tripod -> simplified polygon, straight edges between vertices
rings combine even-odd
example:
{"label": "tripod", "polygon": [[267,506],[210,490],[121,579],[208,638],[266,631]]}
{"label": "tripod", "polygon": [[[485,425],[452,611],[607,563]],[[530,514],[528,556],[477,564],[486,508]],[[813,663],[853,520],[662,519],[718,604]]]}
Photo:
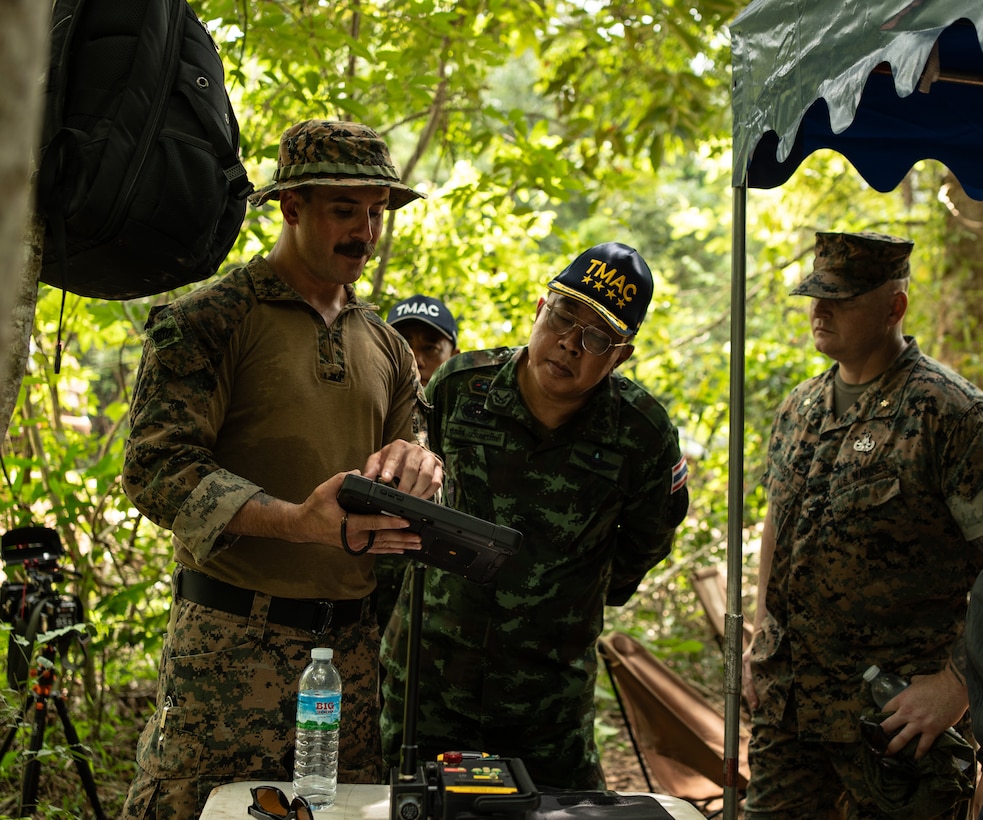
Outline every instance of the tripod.
{"label": "tripod", "polygon": [[[20,816],[30,815],[36,811],[41,762],[39,754],[42,748],[47,718],[47,701],[52,700],[59,716],[74,759],[75,765],[95,814],[96,820],[107,820],[102,809],[86,753],[68,713],[63,692],[53,690],[56,676],[54,668],[55,646],[47,643],[38,659],[34,685],[24,709],[24,724],[32,707],[35,717],[22,784]],[[10,729],[0,751],[1,760],[9,750],[19,725],[14,725]]]}

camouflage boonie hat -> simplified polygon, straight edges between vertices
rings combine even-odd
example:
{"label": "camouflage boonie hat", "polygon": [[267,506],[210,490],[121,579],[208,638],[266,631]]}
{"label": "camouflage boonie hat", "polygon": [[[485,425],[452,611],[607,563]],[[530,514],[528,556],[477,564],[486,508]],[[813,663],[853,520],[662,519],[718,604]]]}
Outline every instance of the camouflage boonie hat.
{"label": "camouflage boonie hat", "polygon": [[258,206],[271,199],[278,200],[282,190],[314,185],[341,187],[382,186],[390,188],[390,199],[387,208],[393,210],[426,196],[401,183],[385,142],[375,131],[359,123],[322,120],[309,120],[290,127],[281,137],[278,156],[278,166],[272,183],[250,196],[249,203]]}
{"label": "camouflage boonie hat", "polygon": [[910,273],[908,260],[914,243],[909,240],[873,232],[847,233],[830,233],[818,232],[816,236],[814,270],[791,293],[826,299],[846,299],[871,291],[889,281],[908,278]]}
{"label": "camouflage boonie hat", "polygon": [[580,255],[554,279],[548,285],[549,290],[584,303],[600,315],[619,334],[626,337],[635,334],[642,324],[653,292],[653,279],[649,267],[636,250],[622,243],[610,242],[592,247]]}

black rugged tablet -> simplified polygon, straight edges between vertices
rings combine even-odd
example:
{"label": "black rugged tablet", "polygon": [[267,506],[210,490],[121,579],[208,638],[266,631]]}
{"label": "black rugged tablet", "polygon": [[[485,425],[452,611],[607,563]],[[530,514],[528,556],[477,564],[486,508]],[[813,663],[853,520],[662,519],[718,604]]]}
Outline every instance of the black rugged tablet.
{"label": "black rugged tablet", "polygon": [[346,475],[337,498],[339,505],[348,512],[359,514],[388,514],[410,520],[409,530],[422,536],[422,550],[404,553],[406,557],[458,574],[477,583],[485,583],[492,579],[507,559],[519,550],[523,535],[517,530],[492,523],[445,506],[404,493],[387,484],[356,475]]}

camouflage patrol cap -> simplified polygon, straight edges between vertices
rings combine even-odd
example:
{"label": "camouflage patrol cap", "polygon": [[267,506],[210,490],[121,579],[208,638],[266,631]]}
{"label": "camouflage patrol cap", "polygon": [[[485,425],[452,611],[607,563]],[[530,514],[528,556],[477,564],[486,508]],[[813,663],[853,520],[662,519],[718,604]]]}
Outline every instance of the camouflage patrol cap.
{"label": "camouflage patrol cap", "polygon": [[906,279],[909,275],[909,258],[913,245],[912,241],[888,235],[871,232],[849,233],[834,233],[818,232],[816,236],[814,270],[792,291],[792,295],[803,295],[827,299],[846,299],[871,291],[891,280]]}
{"label": "camouflage patrol cap", "polygon": [[621,336],[632,336],[640,328],[653,292],[653,279],[649,267],[636,250],[622,243],[610,242],[597,245],[580,254],[573,262],[548,284],[549,290],[584,303],[596,312]]}
{"label": "camouflage patrol cap", "polygon": [[251,204],[258,206],[271,199],[279,199],[279,191],[312,185],[341,187],[382,186],[390,188],[389,210],[397,209],[424,195],[401,183],[385,142],[375,131],[360,123],[323,120],[308,120],[289,127],[281,137],[278,156],[278,166],[272,183],[248,197]]}

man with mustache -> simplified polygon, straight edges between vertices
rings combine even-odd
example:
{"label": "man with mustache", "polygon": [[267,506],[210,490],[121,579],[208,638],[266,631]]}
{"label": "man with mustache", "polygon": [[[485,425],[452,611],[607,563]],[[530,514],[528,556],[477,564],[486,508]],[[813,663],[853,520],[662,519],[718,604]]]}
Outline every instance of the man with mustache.
{"label": "man with mustache", "polygon": [[[770,502],[762,538],[754,639],[745,656],[744,693],[752,712],[751,777],[744,815],[750,820],[828,817],[835,808],[851,818],[894,818],[876,776],[885,766],[871,757],[861,732],[861,713],[876,710],[864,672],[871,664],[909,679],[911,685],[887,703],[878,721],[887,737],[886,756],[898,760],[923,758],[940,735],[963,718],[967,708],[966,655],[963,634],[968,592],[983,562],[983,391],[920,351],[916,341],[901,330],[908,303],[910,241],[879,233],[817,233],[814,269],[792,293],[811,297],[810,317],[815,348],[835,361],[831,369],[797,386],[779,407],[772,429],[765,482]],[[905,816],[965,818],[969,800],[909,809]]]}
{"label": "man with mustache", "polygon": [[[372,606],[374,555],[419,549],[419,536],[403,531],[408,522],[398,518],[345,514],[335,499],[347,471],[398,483],[402,490],[427,499],[442,485],[441,462],[416,441],[422,432],[422,391],[411,351],[401,337],[352,289],[374,251],[386,213],[422,196],[401,183],[383,139],[358,123],[312,120],[293,125],[282,136],[274,182],[251,197],[253,205],[278,200],[283,230],[270,252],[150,314],[144,353],[133,397],[123,479],[129,499],[153,522],[172,531],[175,557],[174,600],[159,673],[157,707],[137,746],[138,771],[123,810],[125,818],[188,818],[198,816],[212,787],[235,780],[290,780],[298,680],[313,647],[332,647],[344,684],[338,782],[381,783],[378,725],[377,664],[380,634]],[[348,554],[366,545],[373,530],[376,538],[367,555]]]}
{"label": "man with mustache", "polygon": [[[584,251],[548,283],[545,297],[539,299],[527,346],[461,353],[440,366],[429,383],[431,447],[447,461],[446,503],[460,510],[520,530],[524,536],[522,547],[486,586],[434,568],[426,569],[420,665],[419,709],[416,740],[421,760],[460,748],[521,759],[537,787],[598,790],[605,782],[594,737],[594,691],[597,672],[596,642],[604,626],[604,607],[626,604],[647,572],[668,555],[675,531],[688,509],[687,470],[676,430],[662,404],[616,368],[630,358],[653,292],[652,273],[638,251],[622,243],[607,242]],[[407,576],[383,641],[383,742],[387,765],[398,764],[403,731],[410,580]]]}

